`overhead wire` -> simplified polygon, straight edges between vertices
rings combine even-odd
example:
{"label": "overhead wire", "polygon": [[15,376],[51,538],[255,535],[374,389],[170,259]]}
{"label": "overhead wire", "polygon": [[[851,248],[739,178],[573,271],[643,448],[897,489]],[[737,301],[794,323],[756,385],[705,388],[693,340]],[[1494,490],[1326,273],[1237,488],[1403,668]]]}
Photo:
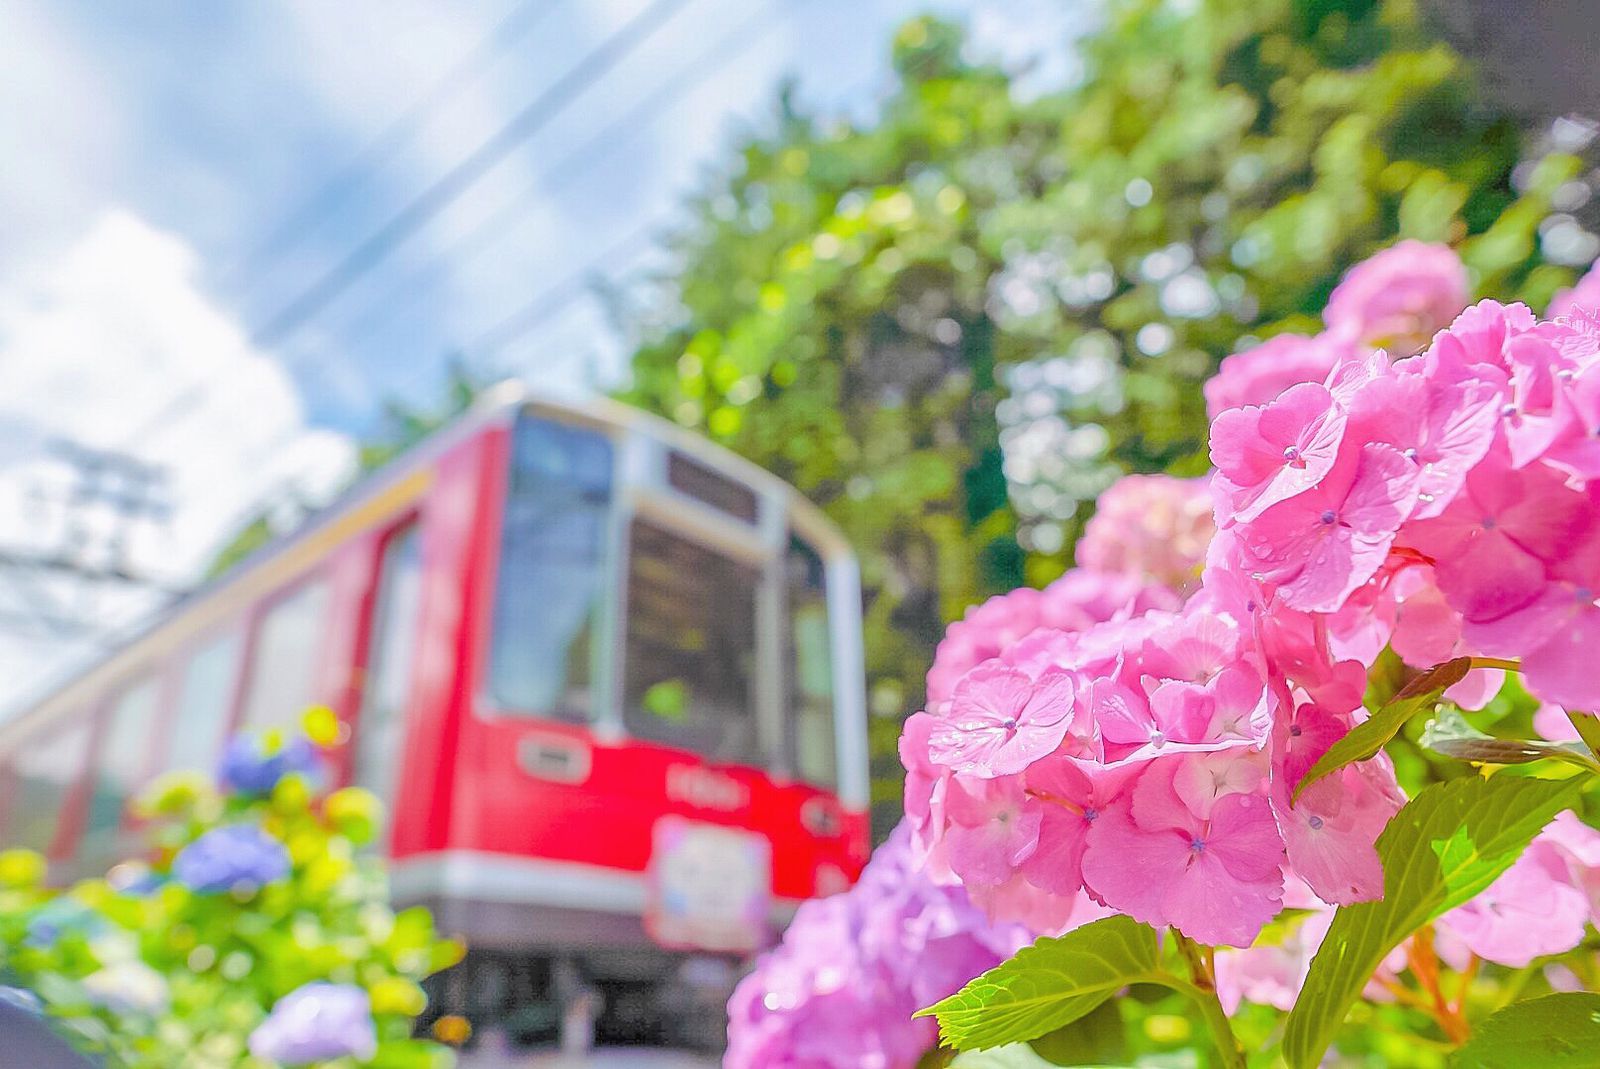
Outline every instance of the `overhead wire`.
{"label": "overhead wire", "polygon": [[314,283],[287,302],[254,333],[253,341],[265,347],[291,334],[474,185],[522,143],[545,126],[642,43],[649,39],[692,0],[654,0],[589,52],[513,118],[416,197]]}
{"label": "overhead wire", "polygon": [[297,242],[371,174],[385,167],[438,110],[488,71],[498,55],[517,43],[560,6],[559,0],[522,0],[491,29],[488,34],[329,178],[285,216],[251,252],[222,273],[234,277],[251,274]]}
{"label": "overhead wire", "polygon": [[[274,334],[280,336],[304,323],[365,271],[376,265],[392,248],[461,195],[519,144],[565,109],[639,45],[658,32],[671,17],[694,0],[655,0],[595,47],[495,133],[407,205],[321,279],[285,305],[267,329],[251,339],[261,346],[269,345]],[[165,430],[203,402],[221,376],[198,380],[176,394],[121,441],[129,447]],[[285,354],[279,360],[281,365],[294,366],[307,357]]]}
{"label": "overhead wire", "polygon": [[[409,270],[347,322],[347,329],[360,337],[376,328],[382,315],[392,310],[399,295],[418,287],[447,262],[454,265],[469,261],[507,238],[533,198],[572,181],[588,167],[620,148],[637,132],[718,73],[726,59],[781,24],[776,17],[790,14],[808,0],[791,3],[768,4],[692,57],[666,81],[648,93],[637,104],[603,126],[570,153],[535,178],[521,193],[505,202],[463,234]],[[413,301],[402,308],[412,311],[422,306]]]}

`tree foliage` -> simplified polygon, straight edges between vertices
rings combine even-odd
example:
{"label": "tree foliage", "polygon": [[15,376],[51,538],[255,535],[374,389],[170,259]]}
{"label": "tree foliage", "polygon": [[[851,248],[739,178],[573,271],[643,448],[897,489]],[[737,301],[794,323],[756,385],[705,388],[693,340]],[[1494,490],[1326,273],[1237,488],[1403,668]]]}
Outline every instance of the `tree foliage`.
{"label": "tree foliage", "polygon": [[785,94],[771,128],[752,134],[692,202],[692,220],[675,239],[680,258],[643,333],[627,397],[729,445],[796,484],[841,523],[861,551],[868,596],[868,654],[877,711],[904,712],[919,701],[922,675],[943,623],[982,596],[1059,572],[1091,499],[1121,469],[1202,470],[1205,417],[1199,384],[1243,336],[1309,327],[1345,267],[1399,236],[1455,243],[1484,291],[1543,299],[1568,273],[1541,260],[1536,233],[1553,189],[1577,171],[1572,157],[1551,155],[1513,181],[1522,145],[1516,126],[1481,103],[1464,58],[1433,37],[1413,4],[1398,0],[1266,0],[1256,3],[1113,0],[1099,28],[1080,43],[1084,75],[1074,86],[1026,100],[1001,68],[974,60],[959,28],[926,17],[906,23],[894,42],[895,87],[870,122],[835,121],[806,111]]}

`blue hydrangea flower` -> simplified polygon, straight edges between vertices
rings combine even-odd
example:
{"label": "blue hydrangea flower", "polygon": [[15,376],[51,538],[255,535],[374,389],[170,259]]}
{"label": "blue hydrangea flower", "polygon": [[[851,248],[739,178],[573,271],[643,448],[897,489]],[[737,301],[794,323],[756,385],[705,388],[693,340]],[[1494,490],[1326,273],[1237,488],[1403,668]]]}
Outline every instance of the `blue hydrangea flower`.
{"label": "blue hydrangea flower", "polygon": [[61,897],[44,904],[29,917],[23,942],[29,947],[42,948],[53,946],[65,934],[80,934],[89,939],[109,927],[105,918],[85,904],[70,897]]}
{"label": "blue hydrangea flower", "polygon": [[257,1058],[292,1066],[306,1065],[349,1056],[362,1060],[370,1059],[376,1051],[377,1041],[369,997],[363,989],[352,985],[313,982],[296,989],[277,1001],[268,1017],[250,1035],[248,1044],[251,1054]]}
{"label": "blue hydrangea flower", "polygon": [[295,737],[283,745],[271,749],[259,738],[242,733],[230,740],[218,771],[218,778],[223,788],[241,794],[257,796],[268,794],[286,774],[299,773],[315,781],[323,768],[317,751],[304,737]]}
{"label": "blue hydrangea flower", "polygon": [[282,843],[253,824],[235,824],[219,827],[207,832],[183,848],[174,859],[171,873],[175,880],[197,893],[216,893],[257,888],[288,876],[291,859]]}

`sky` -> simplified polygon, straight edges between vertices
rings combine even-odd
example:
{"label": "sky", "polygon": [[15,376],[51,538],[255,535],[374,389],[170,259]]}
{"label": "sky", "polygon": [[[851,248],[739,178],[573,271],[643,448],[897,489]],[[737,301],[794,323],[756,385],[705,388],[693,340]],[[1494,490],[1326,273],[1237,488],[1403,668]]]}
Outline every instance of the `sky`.
{"label": "sky", "polygon": [[[51,553],[71,537],[81,556],[111,562],[114,531],[103,515],[70,532],[62,502],[74,483],[62,451],[73,444],[120,451],[163,471],[170,512],[127,537],[115,560],[169,588],[189,585],[262,500],[327,501],[354,473],[355,441],[372,430],[387,397],[427,405],[439,394],[452,356],[482,375],[518,376],[556,393],[607,389],[625,373],[625,349],[588,287],[597,274],[624,284],[659,260],[659,237],[736,136],[769,115],[778,84],[793,77],[803,100],[825,112],[867,117],[889,83],[888,40],[899,21],[929,9],[967,22],[976,48],[1044,86],[1071,76],[1070,40],[1092,10],[1092,0],[291,0],[273,4],[105,4],[95,0],[7,0],[0,13],[0,555]],[[126,630],[161,601],[154,593],[0,567],[0,708],[16,705]],[[372,237],[530,109],[544,119],[375,255]],[[366,247],[347,285],[301,300]]]}

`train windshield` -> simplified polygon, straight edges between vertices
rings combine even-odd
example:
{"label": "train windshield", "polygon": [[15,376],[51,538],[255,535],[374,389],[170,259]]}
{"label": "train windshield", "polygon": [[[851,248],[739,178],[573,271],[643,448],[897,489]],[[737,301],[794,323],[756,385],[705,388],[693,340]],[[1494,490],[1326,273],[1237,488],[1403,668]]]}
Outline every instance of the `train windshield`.
{"label": "train windshield", "polygon": [[730,559],[644,519],[635,519],[630,532],[623,698],[625,726],[635,736],[689,749],[717,762],[765,764],[756,706],[757,625],[756,600],[763,577],[759,568]]}
{"label": "train windshield", "polygon": [[510,480],[504,510],[499,571],[493,623],[489,690],[503,713],[586,721],[593,711],[591,646],[605,584],[605,545],[612,495],[613,445],[593,430],[522,418],[514,431]]}

